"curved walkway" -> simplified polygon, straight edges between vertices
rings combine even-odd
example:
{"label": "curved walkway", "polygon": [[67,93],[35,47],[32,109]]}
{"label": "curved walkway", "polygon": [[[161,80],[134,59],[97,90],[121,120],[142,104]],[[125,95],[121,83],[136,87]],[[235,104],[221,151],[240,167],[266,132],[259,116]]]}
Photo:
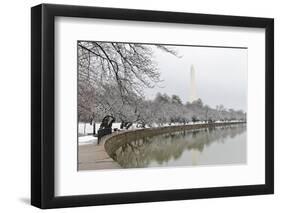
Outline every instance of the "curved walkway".
{"label": "curved walkway", "polygon": [[99,145],[95,144],[90,144],[86,145],[78,146],[78,170],[93,170],[110,169],[114,169],[121,168],[119,164],[114,161],[107,153],[104,147],[104,143],[107,139],[115,134],[114,132],[113,134],[103,137]]}
{"label": "curved walkway", "polygon": [[202,128],[222,126],[229,125],[245,123],[246,122],[231,122],[227,123],[223,123],[201,124],[187,125],[171,126],[151,128],[142,129],[138,129],[123,131],[115,132],[102,138],[100,144],[101,145],[92,144],[80,146],[78,148],[78,170],[93,170],[110,169],[114,169],[123,168],[117,163],[109,156],[113,156],[115,152],[124,142],[124,138],[130,137],[133,135],[139,137],[149,136],[163,134],[170,132],[174,132],[178,131],[198,129]]}

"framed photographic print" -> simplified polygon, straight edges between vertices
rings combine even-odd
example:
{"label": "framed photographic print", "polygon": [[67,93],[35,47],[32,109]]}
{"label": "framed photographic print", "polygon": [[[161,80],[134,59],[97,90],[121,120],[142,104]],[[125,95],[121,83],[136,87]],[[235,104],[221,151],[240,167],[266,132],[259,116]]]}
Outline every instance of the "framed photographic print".
{"label": "framed photographic print", "polygon": [[140,10],[42,4],[31,8],[31,59],[32,132],[31,143],[31,204],[41,208],[52,208],[190,199],[267,194],[273,194],[274,188],[274,20],[269,18],[244,17]]}

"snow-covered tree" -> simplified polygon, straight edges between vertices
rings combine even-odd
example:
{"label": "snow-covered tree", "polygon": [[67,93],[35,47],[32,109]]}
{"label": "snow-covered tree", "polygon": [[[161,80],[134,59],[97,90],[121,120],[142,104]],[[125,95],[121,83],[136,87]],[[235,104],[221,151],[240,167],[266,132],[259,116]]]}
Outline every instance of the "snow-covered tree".
{"label": "snow-covered tree", "polygon": [[78,41],[78,117],[79,121],[86,122],[94,121],[99,123],[107,114],[112,116],[121,124],[120,128],[127,128],[134,123],[141,127],[150,127],[155,125],[178,124],[185,124],[191,121],[198,121],[213,122],[219,120],[246,120],[246,115],[242,110],[227,109],[222,105],[218,105],[215,109],[203,103],[201,99],[196,100],[191,103],[183,104],[182,99],[176,94],[170,95],[158,93],[154,100],[146,100],[143,94],[144,88],[153,88],[161,81],[161,77],[157,67],[157,63],[154,61],[153,48],[159,48],[167,53],[172,54],[178,57],[178,54],[172,49],[166,46],[160,45],[150,45],[126,43],[86,41]]}
{"label": "snow-covered tree", "polygon": [[[152,88],[161,81],[159,72],[157,68],[157,64],[153,59],[153,48],[158,48],[170,54],[177,56],[177,53],[171,48],[161,45],[148,45],[128,43],[105,42],[85,41],[77,41],[78,51],[78,101],[87,99],[88,95],[84,88],[89,87],[93,88],[96,99],[101,96],[104,98],[107,96],[114,97],[113,101],[117,107],[127,110],[130,104],[136,104],[130,100],[131,96],[141,98],[144,88]],[[107,112],[108,108],[108,100],[102,101],[102,98],[95,102],[103,101],[96,106],[97,109],[102,106],[103,112]],[[78,111],[83,111],[84,104],[78,104]],[[116,111],[121,114],[119,119],[124,119],[120,109]],[[87,109],[93,105],[89,106],[92,103],[88,103]],[[129,108],[133,110],[134,106],[133,105]],[[106,93],[104,90],[105,86],[107,89]],[[130,114],[131,110],[126,113]],[[96,119],[99,115],[95,115]],[[107,106],[105,110],[105,105]]]}

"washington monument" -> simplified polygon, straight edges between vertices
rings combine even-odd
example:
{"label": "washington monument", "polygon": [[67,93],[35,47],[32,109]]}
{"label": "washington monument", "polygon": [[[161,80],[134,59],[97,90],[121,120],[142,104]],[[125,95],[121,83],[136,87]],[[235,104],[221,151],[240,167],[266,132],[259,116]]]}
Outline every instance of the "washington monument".
{"label": "washington monument", "polygon": [[191,103],[199,98],[197,98],[196,87],[195,72],[195,70],[193,64],[192,64],[190,68],[190,95],[189,102]]}

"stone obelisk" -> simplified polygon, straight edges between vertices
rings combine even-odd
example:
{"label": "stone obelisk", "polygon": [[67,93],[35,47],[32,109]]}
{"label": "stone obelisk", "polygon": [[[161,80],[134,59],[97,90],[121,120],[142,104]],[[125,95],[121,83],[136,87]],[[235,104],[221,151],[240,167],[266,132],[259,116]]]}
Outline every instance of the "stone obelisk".
{"label": "stone obelisk", "polygon": [[196,100],[197,100],[196,85],[195,74],[195,70],[193,64],[192,64],[190,68],[190,95],[189,102],[191,103]]}

